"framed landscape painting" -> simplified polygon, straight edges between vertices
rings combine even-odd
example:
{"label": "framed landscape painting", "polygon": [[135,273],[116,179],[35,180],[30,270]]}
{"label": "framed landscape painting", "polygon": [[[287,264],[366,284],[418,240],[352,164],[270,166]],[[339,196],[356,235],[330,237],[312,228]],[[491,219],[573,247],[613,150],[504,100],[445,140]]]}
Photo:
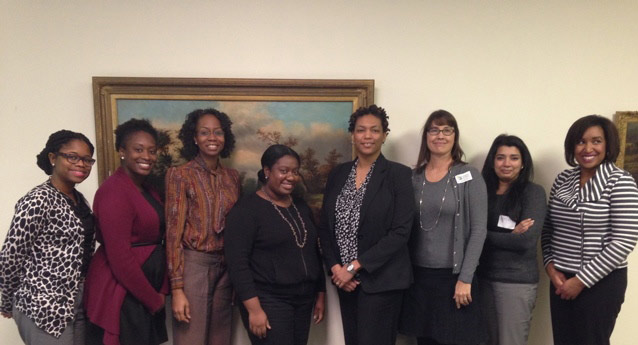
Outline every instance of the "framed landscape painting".
{"label": "framed landscape painting", "polygon": [[620,167],[630,172],[634,178],[634,179],[638,181],[638,112],[616,112],[614,119],[619,132],[620,140],[620,153],[616,163]]}
{"label": "framed landscape painting", "polygon": [[179,152],[181,145],[178,134],[186,115],[195,109],[214,108],[227,114],[233,122],[232,130],[236,138],[235,148],[230,158],[223,160],[222,164],[235,168],[240,172],[243,194],[249,193],[257,189],[257,172],[260,168],[260,156],[269,145],[278,143],[290,146],[300,154],[303,160],[300,169],[305,196],[312,208],[316,210],[321,201],[321,191],[328,173],[336,164],[352,159],[352,146],[347,128],[350,114],[359,107],[373,104],[374,80],[296,80],[274,79],[226,79],[94,77],[93,84],[96,128],[98,171],[100,183],[120,165],[114,145],[114,130],[119,124],[132,118],[147,118],[159,130],[159,156],[150,180],[162,191],[164,175],[168,167],[185,163]]}

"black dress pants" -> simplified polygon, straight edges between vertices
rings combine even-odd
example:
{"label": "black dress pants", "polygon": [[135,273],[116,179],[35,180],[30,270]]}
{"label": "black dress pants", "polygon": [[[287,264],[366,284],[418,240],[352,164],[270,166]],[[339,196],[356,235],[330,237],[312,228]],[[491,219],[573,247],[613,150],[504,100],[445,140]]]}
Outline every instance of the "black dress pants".
{"label": "black dress pants", "polygon": [[398,324],[404,289],[377,293],[365,293],[359,285],[355,291],[351,292],[346,292],[342,290],[338,290],[340,303],[340,307],[345,340],[345,345],[394,345],[396,341]]}
{"label": "black dress pants", "polygon": [[312,316],[316,295],[316,293],[298,295],[273,293],[261,290],[258,292],[260,304],[267,316],[271,329],[267,331],[266,337],[262,339],[257,338],[249,329],[249,315],[243,303],[239,303],[241,317],[252,345],[307,345]]}
{"label": "black dress pants", "polygon": [[[627,285],[627,268],[621,268],[613,271],[590,288],[586,288],[573,300],[564,300],[555,294],[555,287],[550,283],[550,302],[554,345],[606,345],[610,344],[609,340],[622,305]],[[568,279],[575,275],[563,272]]]}

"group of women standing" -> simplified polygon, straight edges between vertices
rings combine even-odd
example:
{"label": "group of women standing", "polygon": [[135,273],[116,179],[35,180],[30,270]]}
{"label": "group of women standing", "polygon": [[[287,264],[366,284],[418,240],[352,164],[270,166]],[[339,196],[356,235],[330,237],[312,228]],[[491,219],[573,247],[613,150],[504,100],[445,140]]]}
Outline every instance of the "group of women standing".
{"label": "group of women standing", "polygon": [[[18,201],[11,226],[0,255],[1,314],[14,319],[26,344],[158,344],[168,340],[164,312],[165,296],[171,294],[174,344],[230,344],[233,294],[252,344],[307,344],[310,323],[323,321],[325,305],[325,267],[338,293],[346,345],[394,344],[398,332],[417,338],[418,344],[526,344],[539,281],[535,246],[541,236],[543,259],[549,279],[552,324],[555,344],[608,344],[627,287],[627,258],[638,240],[638,187],[629,173],[613,165],[619,151],[618,133],[611,121],[598,115],[585,116],[572,125],[565,140],[565,158],[571,167],[554,180],[547,207],[544,189],[533,182],[533,162],[527,146],[517,136],[499,135],[492,144],[481,172],[463,162],[459,127],[453,115],[443,110],[434,111],[426,120],[415,170],[388,160],[380,152],[389,132],[388,117],[384,109],[374,105],[357,109],[348,122],[356,159],[336,166],[327,179],[320,219],[316,225],[309,207],[295,192],[300,176],[301,157],[285,145],[272,145],[261,155],[260,189],[240,199],[239,173],[222,165],[219,159],[230,156],[235,142],[228,115],[211,108],[189,113],[179,133],[187,163],[167,171],[165,202],[145,181],[157,159],[157,132],[148,121],[133,119],[119,125],[115,132],[121,167],[98,188],[92,210],[74,186],[87,178],[94,162],[92,145],[84,135],[64,130],[52,134],[37,163],[51,177]],[[96,238],[100,245],[93,256]]]}

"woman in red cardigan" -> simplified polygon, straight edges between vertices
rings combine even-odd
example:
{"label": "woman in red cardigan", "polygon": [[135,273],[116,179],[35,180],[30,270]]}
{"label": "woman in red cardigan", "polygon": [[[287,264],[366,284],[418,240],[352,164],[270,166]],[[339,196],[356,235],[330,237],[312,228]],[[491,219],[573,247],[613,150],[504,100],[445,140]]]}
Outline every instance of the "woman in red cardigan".
{"label": "woman in red cardigan", "polygon": [[165,225],[163,207],[158,195],[144,184],[144,180],[150,173],[157,158],[156,144],[157,133],[147,120],[132,119],[118,126],[116,130],[116,147],[121,158],[121,167],[101,185],[94,198],[94,210],[97,220],[97,238],[101,245],[92,260],[87,277],[85,292],[85,305],[87,316],[90,322],[87,328],[87,344],[123,345],[160,344],[168,340],[165,324],[164,303],[168,288],[165,253],[163,243]]}

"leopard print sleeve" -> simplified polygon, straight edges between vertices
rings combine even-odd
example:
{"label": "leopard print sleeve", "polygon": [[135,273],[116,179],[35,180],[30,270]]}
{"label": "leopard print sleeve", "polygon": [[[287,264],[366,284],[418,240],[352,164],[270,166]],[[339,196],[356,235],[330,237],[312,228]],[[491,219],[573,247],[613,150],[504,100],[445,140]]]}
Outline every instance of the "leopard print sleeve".
{"label": "leopard print sleeve", "polygon": [[15,207],[15,212],[6,238],[0,254],[0,312],[7,313],[11,313],[12,311],[14,293],[18,288],[25,272],[25,264],[32,250],[34,241],[37,237],[40,230],[44,225],[46,207],[43,206],[45,196],[41,195],[41,190],[34,189],[18,201]]}

